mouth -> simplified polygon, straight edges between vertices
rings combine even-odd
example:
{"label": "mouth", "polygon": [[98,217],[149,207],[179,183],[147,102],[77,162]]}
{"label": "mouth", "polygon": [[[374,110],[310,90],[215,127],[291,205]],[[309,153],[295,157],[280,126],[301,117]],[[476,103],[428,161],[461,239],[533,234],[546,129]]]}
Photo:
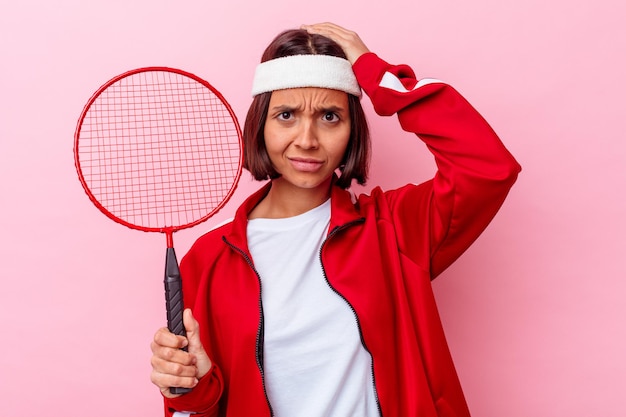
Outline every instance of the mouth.
{"label": "mouth", "polygon": [[323,165],[323,161],[311,158],[290,157],[288,159],[293,168],[298,171],[305,172],[314,172],[320,169]]}

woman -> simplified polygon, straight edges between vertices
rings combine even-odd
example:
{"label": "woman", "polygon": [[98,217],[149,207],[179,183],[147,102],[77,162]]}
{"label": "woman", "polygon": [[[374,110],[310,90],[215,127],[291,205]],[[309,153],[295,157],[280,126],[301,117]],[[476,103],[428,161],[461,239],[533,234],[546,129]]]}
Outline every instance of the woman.
{"label": "woman", "polygon": [[[199,238],[180,265],[184,283],[186,339],[160,328],[152,344],[152,381],[164,394],[166,415],[181,415],[186,411],[201,416],[470,416],[440,324],[430,282],[468,248],[495,215],[521,169],[482,117],[452,87],[433,79],[418,80],[409,66],[391,66],[369,50],[355,33],[328,22],[282,33],[268,46],[254,76],[253,99],[244,128],[245,166],[257,180],[272,179],[242,204],[233,221]],[[370,195],[353,196],[346,190],[353,181],[366,182],[370,139],[359,101],[362,87],[379,115],[397,114],[402,128],[417,135],[433,153],[439,169],[431,181],[387,191],[375,188]],[[172,395],[170,386],[193,388],[187,395]]]}

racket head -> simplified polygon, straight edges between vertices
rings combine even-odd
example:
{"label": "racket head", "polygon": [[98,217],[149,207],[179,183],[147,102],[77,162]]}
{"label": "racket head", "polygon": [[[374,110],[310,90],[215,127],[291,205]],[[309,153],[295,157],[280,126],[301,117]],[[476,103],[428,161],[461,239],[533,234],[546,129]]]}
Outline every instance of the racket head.
{"label": "racket head", "polygon": [[204,80],[188,72],[168,67],[146,67],[128,71],[113,78],[100,87],[87,102],[78,120],[74,141],[75,164],[81,184],[93,204],[109,218],[132,229],[170,234],[176,231],[194,226],[209,219],[226,204],[234,192],[242,171],[243,159],[241,131],[235,114],[220,92]]}

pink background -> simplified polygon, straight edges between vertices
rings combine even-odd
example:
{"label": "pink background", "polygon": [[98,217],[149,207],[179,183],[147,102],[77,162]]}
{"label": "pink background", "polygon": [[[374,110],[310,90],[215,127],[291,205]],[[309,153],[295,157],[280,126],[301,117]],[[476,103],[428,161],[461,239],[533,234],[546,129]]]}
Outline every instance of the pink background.
{"label": "pink background", "polygon": [[[0,287],[0,415],[5,416],[155,416],[161,413],[160,393],[149,383],[149,342],[155,329],[164,324],[163,275],[164,237],[132,231],[111,222],[92,206],[80,187],[73,164],[73,134],[78,116],[93,91],[112,76],[132,68],[151,65],[177,66],[209,80],[224,93],[242,121],[248,105],[251,74],[263,48],[279,30],[308,22],[333,20],[357,31],[371,48],[390,62],[411,64],[421,76],[431,76],[451,82],[484,114],[525,169],[496,220],[470,250],[434,284],[449,340],[472,412],[481,417],[588,416],[618,417],[626,415],[624,376],[626,372],[626,259],[625,222],[626,148],[624,118],[626,36],[623,24],[626,6],[619,0],[530,0],[418,1],[414,0],[286,2],[282,1],[116,0],[3,1],[0,10],[0,244],[2,280]],[[389,187],[430,178],[434,164],[422,145],[400,130],[394,118],[371,117],[375,152],[371,183]],[[258,186],[245,176],[231,203],[213,221],[174,236],[179,258],[203,231],[232,214],[234,206]]]}

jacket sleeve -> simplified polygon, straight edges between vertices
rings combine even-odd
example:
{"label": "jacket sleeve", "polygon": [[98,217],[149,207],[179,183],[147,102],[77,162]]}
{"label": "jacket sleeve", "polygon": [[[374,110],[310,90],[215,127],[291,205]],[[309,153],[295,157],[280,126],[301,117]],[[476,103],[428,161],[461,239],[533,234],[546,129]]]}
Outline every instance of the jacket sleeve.
{"label": "jacket sleeve", "polygon": [[397,114],[402,128],[417,135],[434,155],[437,171],[433,179],[418,186],[407,186],[386,194],[394,222],[400,251],[430,270],[431,278],[435,277],[459,257],[483,231],[498,211],[515,180],[521,168],[480,114],[451,86],[434,79],[417,79],[412,69],[405,65],[390,65],[371,52],[357,59],[353,67],[359,83],[371,100],[376,112],[381,115]]}
{"label": "jacket sleeve", "polygon": [[218,415],[218,401],[220,397],[222,389],[221,375],[219,369],[214,365],[207,375],[203,377],[192,391],[179,397],[171,399],[164,397],[164,415],[167,417],[186,417],[189,415],[196,417],[213,417]]}

